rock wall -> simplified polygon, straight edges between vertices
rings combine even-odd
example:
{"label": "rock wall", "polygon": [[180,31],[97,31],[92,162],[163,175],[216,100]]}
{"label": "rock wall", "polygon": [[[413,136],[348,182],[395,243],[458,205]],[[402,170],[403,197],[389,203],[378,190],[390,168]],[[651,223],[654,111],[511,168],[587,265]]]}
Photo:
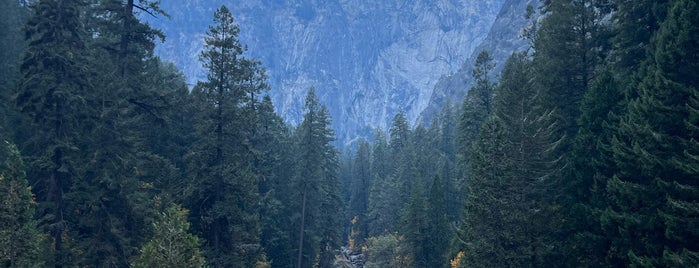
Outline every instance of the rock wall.
{"label": "rock wall", "polygon": [[[483,0],[385,1],[341,0],[316,1],[312,0],[245,0],[241,1],[203,0],[162,1],[162,8],[172,15],[172,20],[143,17],[166,33],[168,39],[156,49],[163,59],[172,61],[183,70],[192,85],[205,77],[197,56],[203,45],[203,37],[212,20],[214,10],[224,3],[230,9],[241,28],[240,40],[249,47],[247,54],[262,61],[268,72],[272,88],[271,95],[277,110],[289,123],[296,124],[301,120],[304,95],[314,85],[319,98],[329,107],[339,142],[346,144],[361,136],[369,136],[374,128],[387,128],[392,118],[398,111],[403,110],[411,122],[425,122],[448,99],[459,103],[467,88],[472,60],[481,49],[486,48],[502,51],[495,58],[501,61],[500,54],[509,54],[508,50],[522,46],[513,39],[513,34],[520,30],[522,21],[515,19],[517,13],[523,17],[526,0]],[[501,46],[498,40],[514,44]]]}

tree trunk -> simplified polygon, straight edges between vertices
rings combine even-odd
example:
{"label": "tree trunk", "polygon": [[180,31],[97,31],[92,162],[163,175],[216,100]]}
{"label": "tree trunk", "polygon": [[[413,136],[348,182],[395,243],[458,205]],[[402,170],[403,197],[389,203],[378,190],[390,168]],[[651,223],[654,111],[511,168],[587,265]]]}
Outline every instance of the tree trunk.
{"label": "tree trunk", "polygon": [[131,39],[131,28],[133,13],[134,4],[134,0],[128,0],[123,12],[123,32],[121,34],[119,53],[118,57],[119,71],[122,78],[126,76],[126,58],[128,54],[128,46]]}
{"label": "tree trunk", "polygon": [[297,264],[297,268],[301,268],[302,266],[303,247],[304,231],[305,217],[306,197],[306,190],[304,189],[302,201],[302,210],[301,225],[300,230],[299,247],[298,260]]}

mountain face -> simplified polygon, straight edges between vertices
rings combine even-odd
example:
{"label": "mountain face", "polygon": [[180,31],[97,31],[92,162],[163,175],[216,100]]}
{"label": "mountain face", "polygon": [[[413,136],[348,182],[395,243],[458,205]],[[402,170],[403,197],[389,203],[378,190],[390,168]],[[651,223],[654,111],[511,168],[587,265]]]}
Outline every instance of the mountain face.
{"label": "mountain face", "polygon": [[[162,29],[167,36],[166,42],[158,47],[157,52],[164,60],[171,61],[182,69],[191,85],[206,77],[197,58],[203,46],[203,38],[212,20],[214,11],[223,4],[229,8],[240,26],[240,40],[248,46],[247,56],[261,60],[267,70],[272,88],[270,94],[279,113],[290,123],[297,124],[302,118],[302,106],[305,95],[310,87],[314,87],[322,102],[328,105],[340,143],[347,143],[360,136],[369,136],[374,128],[386,129],[396,112],[403,110],[410,121],[424,120],[447,99],[458,103],[466,92],[468,76],[463,75],[472,64],[472,58],[483,48],[497,48],[498,39],[513,40],[524,22],[511,19],[516,12],[523,17],[526,0],[441,0],[429,1],[295,0],[246,0],[231,2],[215,0],[162,1],[162,8],[171,15],[172,19],[146,17],[154,27]],[[434,87],[439,83],[447,86]]]}
{"label": "mountain face", "polygon": [[478,54],[485,49],[493,58],[494,67],[493,74],[499,74],[509,56],[516,52],[522,52],[530,48],[530,44],[523,37],[524,29],[531,26],[532,22],[538,20],[538,12],[535,12],[529,20],[525,18],[526,9],[529,5],[536,10],[540,4],[538,0],[506,0],[502,6],[485,39],[478,45],[470,56],[456,73],[442,77],[436,84],[432,92],[427,108],[423,110],[418,118],[418,123],[429,122],[447,103],[460,104],[464,98],[473,81],[472,72]]}

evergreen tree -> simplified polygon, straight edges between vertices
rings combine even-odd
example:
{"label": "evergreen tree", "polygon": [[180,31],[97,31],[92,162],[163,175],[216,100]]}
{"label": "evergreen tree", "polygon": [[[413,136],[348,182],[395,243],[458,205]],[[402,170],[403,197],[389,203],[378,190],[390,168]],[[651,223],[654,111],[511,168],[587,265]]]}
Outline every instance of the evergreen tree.
{"label": "evergreen tree", "polygon": [[581,104],[581,115],[578,121],[580,129],[575,138],[573,146],[573,161],[571,181],[565,190],[572,202],[576,202],[566,211],[567,219],[566,227],[576,234],[566,240],[567,251],[571,253],[570,265],[577,266],[604,266],[607,253],[609,235],[604,233],[600,228],[599,215],[606,209],[607,203],[605,193],[605,188],[608,180],[619,169],[615,166],[611,144],[612,138],[615,134],[620,116],[626,103],[621,85],[614,76],[612,72],[607,71],[593,81]]}
{"label": "evergreen tree", "polygon": [[294,267],[295,256],[291,239],[291,234],[297,230],[291,230],[289,214],[292,214],[290,206],[291,202],[288,192],[291,186],[290,179],[293,175],[293,166],[291,154],[292,146],[292,141],[288,127],[283,123],[283,119],[275,113],[270,96],[266,94],[259,106],[259,125],[257,137],[253,143],[260,153],[256,167],[260,175],[259,186],[261,196],[260,219],[262,227],[261,241],[269,260],[277,267]]}
{"label": "evergreen tree", "polygon": [[495,66],[491,55],[486,51],[481,51],[477,58],[472,75],[475,82],[475,86],[469,90],[462,104],[460,117],[458,122],[456,139],[457,153],[457,166],[459,177],[456,182],[462,189],[467,182],[470,174],[468,173],[472,146],[476,139],[480,131],[480,127],[492,110],[492,99],[494,95],[494,90],[495,84],[493,81],[491,72]]}
{"label": "evergreen tree", "polygon": [[[165,63],[155,60],[148,60],[147,65],[148,73],[151,74],[145,82],[153,86],[155,91],[159,92],[167,106],[160,109],[158,117],[163,120],[153,120],[144,118],[134,126],[138,133],[139,138],[136,146],[139,150],[135,167],[138,171],[137,178],[140,184],[153,186],[148,189],[140,189],[149,193],[147,199],[152,199],[156,196],[164,203],[184,203],[191,190],[190,178],[186,176],[187,166],[185,156],[194,142],[194,106],[193,97],[186,85],[184,75],[171,63]],[[152,211],[149,216],[156,216],[158,208],[150,205]]]}
{"label": "evergreen tree", "polygon": [[14,128],[7,128],[12,125],[12,121],[16,121],[17,113],[12,104],[12,97],[18,85],[20,74],[19,68],[22,52],[26,46],[22,30],[26,22],[29,15],[29,9],[23,2],[17,1],[3,1],[0,5],[0,15],[3,19],[0,22],[0,135],[7,137],[13,135],[19,125],[14,125]]}
{"label": "evergreen tree", "polygon": [[59,267],[69,264],[69,250],[64,244],[68,229],[68,222],[76,219],[67,219],[68,203],[64,194],[70,192],[71,187],[78,176],[78,171],[83,162],[79,157],[81,132],[91,127],[89,121],[83,120],[93,113],[88,99],[84,98],[90,89],[90,84],[87,77],[88,62],[83,53],[77,52],[86,48],[85,43],[86,34],[83,27],[82,6],[79,1],[67,0],[44,0],[36,2],[31,6],[32,14],[26,28],[26,35],[28,43],[20,68],[22,76],[16,102],[19,110],[31,120],[35,127],[33,133],[23,147],[28,159],[29,177],[35,187],[39,203],[40,227],[51,234],[55,259],[52,263]]}
{"label": "evergreen tree", "polygon": [[18,149],[7,141],[1,141],[0,146],[0,198],[0,242],[3,246],[0,250],[0,266],[5,267],[43,267],[43,237],[37,229],[37,222],[34,218],[35,201],[26,177],[23,164]]}
{"label": "evergreen tree", "polygon": [[[388,176],[391,172],[391,168],[392,160],[390,155],[389,148],[388,140],[385,133],[377,130],[374,135],[374,138],[372,152],[371,172],[375,177],[384,178]],[[374,184],[372,180],[372,185]]]}
{"label": "evergreen tree", "polygon": [[390,165],[389,146],[386,140],[384,132],[376,131],[373,146],[371,166],[373,177],[369,186],[367,210],[368,236],[378,236],[388,229],[388,223],[385,222],[386,219],[382,216],[382,212],[385,211],[385,198],[388,194],[385,192],[391,188],[385,188],[389,179]]}
{"label": "evergreen tree", "polygon": [[[423,163],[418,160],[417,149],[413,139],[410,138],[403,149],[394,159],[394,169],[388,180],[386,180],[388,189],[382,190],[388,193],[385,197],[384,201],[388,209],[379,213],[385,218],[389,227],[388,232],[403,232],[406,225],[412,218],[405,215],[410,212],[410,204],[413,194],[417,194],[417,199],[424,200],[424,179],[420,173],[423,171],[419,165]],[[419,193],[413,193],[416,187],[420,188]],[[421,216],[423,214],[414,214]]]}
{"label": "evergreen tree", "polygon": [[504,122],[508,129],[508,157],[513,167],[508,170],[509,174],[511,199],[513,210],[508,217],[515,220],[509,229],[515,230],[515,238],[520,256],[515,255],[518,262],[528,266],[540,266],[544,263],[551,263],[555,260],[559,261],[562,257],[556,254],[565,253],[558,251],[560,246],[554,246],[562,238],[556,236],[554,231],[561,226],[564,220],[554,199],[561,193],[557,193],[556,177],[561,175],[561,156],[556,152],[563,139],[557,135],[554,114],[544,103],[540,89],[535,88],[531,81],[532,63],[524,54],[514,54],[507,62],[502,74],[502,78],[497,93],[495,114]]}
{"label": "evergreen tree", "polygon": [[[266,87],[257,62],[242,58],[244,48],[237,39],[239,29],[228,9],[223,5],[214,13],[214,25],[209,27],[201,59],[208,71],[207,81],[199,83],[194,90],[200,98],[199,117],[196,127],[196,135],[199,139],[194,145],[195,150],[191,154],[190,173],[197,182],[191,201],[192,214],[191,218],[196,232],[204,238],[205,255],[210,263],[217,266],[253,266],[261,255],[259,215],[258,175],[254,170],[254,156],[249,143],[253,136],[255,125],[255,95]],[[248,90],[251,84],[256,88],[252,91]]]}
{"label": "evergreen tree", "polygon": [[[275,114],[270,96],[260,96],[268,87],[261,63],[243,56],[246,49],[238,39],[239,29],[225,5],[216,11],[200,57],[208,78],[189,91],[180,72],[152,55],[156,40],[164,38],[161,32],[138,19],[138,15],[167,17],[155,0],[37,0],[0,3],[0,138],[17,141],[27,164],[26,175],[18,150],[7,143],[0,144],[0,260],[0,266],[110,267],[145,266],[202,267],[206,254],[210,265],[218,267],[331,267],[342,239],[342,223],[352,219],[348,234],[352,251],[360,247],[367,257],[366,267],[445,267],[449,222],[462,217],[450,249],[453,266],[572,266],[693,267],[699,265],[697,221],[699,133],[699,37],[698,4],[691,0],[582,0],[542,1],[542,19],[524,32],[534,49],[532,54],[514,54],[505,65],[499,84],[494,83],[492,56],[480,52],[473,70],[474,86],[468,92],[459,115],[448,104],[430,126],[411,127],[403,111],[395,115],[387,135],[378,130],[373,144],[360,142],[355,155],[340,167],[328,110],[310,89],[304,109],[304,121],[294,130]],[[175,206],[159,212],[160,204],[187,203],[194,235],[187,233],[187,211]],[[24,21],[26,42],[15,40]],[[18,109],[10,112],[11,97]]]}
{"label": "evergreen tree", "polygon": [[474,66],[473,77],[476,85],[469,90],[462,105],[462,111],[458,125],[458,130],[460,134],[457,138],[458,154],[460,155],[462,168],[468,169],[468,159],[471,147],[479,132],[480,126],[485,120],[492,110],[492,101],[495,85],[491,77],[491,72],[495,66],[492,62],[493,59],[487,51],[483,51],[478,54],[477,60]]}
{"label": "evergreen tree", "polygon": [[437,146],[439,150],[441,166],[440,177],[443,181],[445,192],[448,219],[453,222],[458,221],[460,208],[462,208],[462,196],[463,190],[458,180],[457,162],[456,137],[457,112],[455,107],[448,102],[445,106],[442,113],[439,118],[439,134],[440,140]]}
{"label": "evergreen tree", "polygon": [[369,142],[363,141],[359,143],[352,167],[352,178],[350,185],[349,216],[354,219],[356,216],[357,222],[353,224],[351,232],[355,243],[362,243],[368,234],[367,217],[367,211],[370,180],[372,178],[371,169],[371,154]]}
{"label": "evergreen tree", "polygon": [[428,252],[428,240],[433,238],[428,236],[427,230],[431,219],[427,219],[426,202],[421,181],[416,179],[413,183],[412,189],[403,215],[401,221],[401,232],[405,237],[405,242],[410,250],[409,251],[412,257],[413,262],[411,267],[428,267],[428,254],[433,252]]}
{"label": "evergreen tree", "polygon": [[372,166],[375,174],[369,189],[368,214],[369,226],[369,235],[374,236],[398,231],[401,214],[405,212],[403,207],[409,202],[410,187],[418,173],[415,164],[415,149],[410,128],[403,113],[400,112],[394,116],[389,133],[390,137],[388,144],[379,138],[375,145]]}
{"label": "evergreen tree", "polygon": [[[493,57],[485,50],[480,52],[476,59],[476,60],[472,74],[476,84],[474,88],[473,88],[475,101],[474,106],[475,109],[481,108],[481,111],[474,111],[474,113],[482,113],[486,115],[490,114],[493,109],[493,105],[492,101],[495,85],[494,81],[490,78],[492,70],[496,66],[493,62]],[[479,118],[479,116],[474,116],[474,118]]]}
{"label": "evergreen tree", "polygon": [[531,85],[531,62],[522,54],[513,54],[504,67],[494,102],[494,114],[487,120],[473,149],[471,167],[472,176],[468,182],[462,224],[458,231],[454,252],[464,252],[460,265],[490,265],[535,267],[547,262],[542,256],[549,254],[551,241],[546,237],[550,225],[559,226],[558,217],[551,217],[549,193],[552,175],[557,173],[556,163],[558,159],[552,153],[560,141],[554,138],[554,126],[551,112],[544,110],[540,100],[541,94]]}
{"label": "evergreen tree", "polygon": [[547,213],[551,223],[558,224],[554,231],[542,233],[543,245],[550,245],[545,249],[541,249],[541,255],[549,259],[559,261],[570,254],[565,247],[567,238],[573,236],[575,226],[576,214],[565,214],[576,209],[577,205],[583,198],[577,181],[573,179],[573,150],[574,138],[580,127],[577,122],[581,112],[581,103],[593,80],[597,78],[604,68],[605,60],[611,48],[611,32],[613,28],[607,20],[614,9],[613,1],[566,0],[543,2],[542,9],[545,16],[539,27],[534,43],[533,66],[534,70],[532,74],[535,88],[540,91],[543,108],[553,112],[555,140],[561,139],[554,153],[559,159],[556,174],[552,174],[551,180],[546,187],[546,199],[541,201],[544,209],[542,215]]}
{"label": "evergreen tree", "polygon": [[407,148],[406,153],[410,153],[410,157],[405,160],[411,161],[413,167],[414,177],[409,179],[409,182],[417,179],[422,185],[423,189],[429,189],[431,183],[431,179],[428,179],[440,174],[444,171],[442,166],[446,160],[445,161],[445,156],[440,150],[440,127],[433,123],[429,129],[427,129],[422,126],[417,126],[413,131],[410,144]]}
{"label": "evergreen tree", "polygon": [[207,81],[198,83],[193,90],[197,100],[196,141],[188,156],[190,160],[189,171],[195,184],[190,201],[191,217],[194,232],[204,239],[204,252],[209,263],[216,266],[250,267],[254,265],[262,254],[259,238],[260,234],[259,215],[258,175],[254,169],[255,156],[249,142],[255,138],[257,99],[256,95],[267,87],[264,81],[264,73],[259,66],[259,62],[243,58],[244,48],[237,38],[239,30],[229,10],[224,5],[214,13],[214,25],[210,26],[205,42],[205,46],[200,58],[208,71]]}
{"label": "evergreen tree", "polygon": [[588,88],[590,82],[598,75],[601,65],[609,50],[609,29],[604,19],[612,11],[612,4],[607,0],[602,1],[580,0],[565,0],[563,1],[546,1],[542,7],[545,16],[537,33],[537,37],[534,44],[535,50],[534,59],[536,70],[534,74],[537,87],[541,88],[547,105],[551,107],[556,113],[556,119],[561,131],[561,136],[566,136],[568,140],[561,145],[560,149],[565,152],[569,150],[571,139],[577,131],[575,121],[579,116],[580,101]]}
{"label": "evergreen tree", "polygon": [[[154,17],[162,16],[169,17],[159,6],[160,1],[144,0],[96,0],[95,10],[97,23],[95,30],[100,33],[100,37],[96,41],[98,45],[112,56],[112,61],[117,67],[115,74],[122,78],[118,81],[127,87],[133,90],[147,91],[137,85],[138,79],[132,79],[140,76],[139,71],[143,69],[142,60],[151,55],[155,46],[154,41],[158,39],[164,40],[164,36],[161,31],[151,28],[148,24],[141,21],[136,17],[137,13],[142,12]],[[133,99],[129,102],[138,101]]]}
{"label": "evergreen tree", "polygon": [[371,268],[382,268],[386,267],[391,268],[397,268],[412,267],[413,261],[410,254],[408,245],[405,241],[405,238],[395,233],[390,233],[376,237],[371,237],[367,239],[366,253],[367,259],[364,267]]}
{"label": "evergreen tree", "polygon": [[392,159],[396,159],[398,154],[408,145],[410,137],[410,127],[403,111],[401,111],[395,115],[391,123],[391,126],[389,132],[390,138],[389,142],[391,150]]}
{"label": "evergreen tree", "polygon": [[304,109],[304,119],[297,129],[295,134],[296,170],[291,187],[294,191],[292,200],[296,215],[292,219],[298,233],[294,238],[298,243],[297,267],[310,267],[314,266],[329,267],[334,259],[333,249],[339,248],[341,232],[340,226],[342,217],[341,208],[340,188],[337,172],[338,165],[337,153],[331,144],[334,139],[334,134],[330,127],[330,119],[327,108],[319,102],[315,94],[315,90],[311,87],[306,98]]}
{"label": "evergreen tree", "polygon": [[375,237],[380,235],[397,231],[396,226],[398,221],[398,217],[403,204],[398,202],[396,198],[400,194],[396,177],[390,174],[388,177],[380,177],[376,176],[372,179],[372,183],[369,192],[368,214],[367,214],[369,222],[369,235]]}
{"label": "evergreen tree", "polygon": [[647,66],[640,75],[643,79],[637,87],[638,97],[631,100],[628,105],[628,113],[622,118],[618,133],[613,140],[614,157],[619,170],[608,182],[606,188],[610,205],[601,218],[604,228],[614,234],[609,252],[613,265],[629,264],[633,266],[695,266],[699,263],[696,228],[686,228],[686,226],[695,226],[698,213],[695,204],[698,197],[696,163],[696,102],[698,78],[697,73],[697,43],[699,31],[697,17],[693,15],[699,10],[699,6],[693,1],[671,1],[666,18],[653,38],[652,50],[646,62]]}
{"label": "evergreen tree", "polygon": [[[81,141],[82,157],[86,162],[80,170],[80,179],[75,181],[73,189],[65,195],[72,205],[71,211],[77,219],[74,223],[78,231],[75,235],[80,236],[76,243],[81,254],[77,260],[79,265],[94,266],[126,266],[130,257],[134,256],[147,235],[145,226],[153,219],[152,184],[165,178],[177,180],[178,176],[167,159],[151,152],[144,143],[149,126],[165,124],[166,95],[172,90],[164,82],[153,79],[166,75],[166,71],[152,55],[156,37],[162,38],[162,34],[136,18],[136,13],[142,11],[150,12],[154,16],[161,15],[156,3],[112,1],[96,1],[87,7],[86,25],[92,36],[86,53],[90,58],[90,80],[94,89],[83,97],[90,100],[95,112],[89,120],[94,126],[87,129]],[[161,168],[151,168],[157,165]]]}
{"label": "evergreen tree", "polygon": [[448,246],[450,231],[449,229],[447,203],[444,186],[439,176],[434,176],[430,189],[426,204],[426,218],[430,221],[424,234],[427,239],[425,246],[426,267],[445,267],[447,256],[446,254]]}
{"label": "evergreen tree", "polygon": [[204,267],[205,263],[205,259],[199,249],[199,239],[188,232],[189,226],[187,219],[187,211],[177,205],[173,205],[160,214],[158,220],[153,223],[154,234],[152,238],[142,247],[140,255],[132,262],[132,267],[176,267],[180,268],[199,267]]}
{"label": "evergreen tree", "polygon": [[660,24],[665,18],[667,11],[667,0],[618,0],[614,2],[617,10],[613,13],[616,29],[612,39],[614,47],[612,53],[615,72],[619,78],[624,79],[623,84],[628,85],[632,83],[633,79],[636,79],[634,73],[640,68],[648,53],[652,35],[658,30]]}
{"label": "evergreen tree", "polygon": [[506,207],[500,204],[508,204],[506,198],[510,193],[500,190],[505,186],[502,181],[506,176],[505,171],[507,167],[506,158],[506,134],[505,127],[497,116],[493,116],[488,118],[482,127],[481,133],[473,148],[471,167],[471,175],[467,183],[465,204],[462,219],[462,223],[457,232],[458,246],[466,255],[465,267],[496,266],[507,266],[509,260],[505,257],[508,253],[504,244],[508,241],[504,234],[509,212]]}

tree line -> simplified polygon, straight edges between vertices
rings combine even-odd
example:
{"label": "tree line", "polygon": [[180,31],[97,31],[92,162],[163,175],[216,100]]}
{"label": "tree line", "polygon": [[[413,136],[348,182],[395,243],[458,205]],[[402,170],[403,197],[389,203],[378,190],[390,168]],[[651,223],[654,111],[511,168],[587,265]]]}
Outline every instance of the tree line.
{"label": "tree line", "polygon": [[149,26],[139,16],[169,17],[156,1],[142,0],[38,0],[40,1],[3,1],[3,31],[2,107],[0,133],[0,190],[2,194],[0,230],[0,263],[6,267],[329,267],[334,260],[334,249],[340,247],[342,213],[337,150],[331,145],[334,137],[327,108],[320,103],[312,88],[306,97],[304,122],[297,126],[289,126],[276,114],[268,92],[267,76],[259,61],[245,56],[246,46],[238,40],[239,28],[225,5],[217,9],[206,35],[200,60],[208,76],[189,89],[182,74],[172,64],[163,62],[152,53],[156,42],[165,38],[162,32]]}
{"label": "tree line", "polygon": [[[155,0],[40,0],[2,2],[0,108],[0,242],[0,264],[5,267],[207,267],[334,267],[339,247],[365,254],[365,267],[521,267],[580,266],[689,267],[699,265],[697,222],[699,193],[697,125],[699,118],[698,70],[699,8],[693,0],[642,1],[600,0],[541,1],[539,9],[528,8],[529,26],[521,34],[532,46],[528,51],[512,54],[500,74],[493,73],[494,61],[486,51],[479,54],[473,72],[474,85],[460,104],[449,102],[431,124],[412,127],[402,112],[395,115],[388,130],[376,130],[373,137],[341,152],[334,146],[329,113],[311,87],[305,101],[303,121],[297,126],[288,126],[274,110],[264,69],[258,60],[247,57],[234,18],[224,5],[214,13],[200,58],[208,76],[189,89],[180,71],[153,55],[153,47],[163,34],[138,18],[137,14],[167,18]],[[541,20],[530,15],[541,11]]]}
{"label": "tree line", "polygon": [[[366,267],[688,267],[699,265],[698,229],[699,169],[697,140],[699,16],[693,15],[699,10],[696,1],[609,1],[570,0],[566,1],[542,1],[538,10],[530,6],[525,14],[531,22],[521,34],[532,46],[528,51],[511,54],[500,74],[493,74],[493,58],[485,51],[478,55],[472,75],[475,82],[460,106],[447,104],[431,125],[410,128],[402,114],[397,114],[388,133],[378,133],[371,143],[363,142],[346,157],[342,178],[350,188],[348,213],[350,250],[366,254]],[[541,19],[535,19],[534,12],[541,12]]]}

